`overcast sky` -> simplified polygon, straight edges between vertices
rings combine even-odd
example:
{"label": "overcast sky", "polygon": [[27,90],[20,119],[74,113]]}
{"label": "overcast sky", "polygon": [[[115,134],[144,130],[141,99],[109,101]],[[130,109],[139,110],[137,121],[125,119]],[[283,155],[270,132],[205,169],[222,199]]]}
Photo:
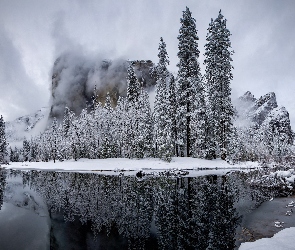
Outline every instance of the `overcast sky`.
{"label": "overcast sky", "polygon": [[51,69],[55,59],[59,54],[68,49],[80,51],[85,54],[101,54],[110,59],[120,57],[128,59],[149,59],[157,63],[157,52],[160,36],[164,38],[170,59],[170,70],[176,73],[178,37],[182,12],[187,5],[192,12],[198,30],[200,55],[199,61],[203,71],[204,48],[208,25],[211,18],[216,18],[220,8],[227,21],[227,26],[231,33],[232,48],[236,52],[233,56],[233,71],[232,92],[233,98],[243,94],[247,90],[251,91],[257,98],[271,91],[275,91],[279,106],[285,106],[290,113],[293,126],[295,128],[295,70],[294,66],[295,52],[295,1],[291,0],[157,0],[61,0],[51,1],[45,0],[0,0],[0,112],[7,121],[35,111],[44,106],[48,106],[50,97]]}

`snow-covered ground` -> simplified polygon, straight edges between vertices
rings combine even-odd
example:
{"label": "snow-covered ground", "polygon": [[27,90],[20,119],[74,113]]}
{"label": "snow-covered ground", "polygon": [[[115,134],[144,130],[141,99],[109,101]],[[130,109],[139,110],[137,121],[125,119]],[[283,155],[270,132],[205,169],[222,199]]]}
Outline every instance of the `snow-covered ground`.
{"label": "snow-covered ground", "polygon": [[239,249],[240,250],[294,250],[295,248],[294,242],[295,232],[295,227],[290,227],[292,228],[287,228],[277,233],[271,238],[265,238],[258,240],[254,242],[250,242],[242,243]]}
{"label": "snow-covered ground", "polygon": [[171,170],[175,169],[180,170],[190,170],[201,174],[202,171],[211,170],[219,171],[220,170],[228,171],[230,169],[249,169],[258,167],[258,163],[252,162],[248,162],[240,164],[231,165],[224,161],[219,159],[213,160],[208,160],[185,157],[174,157],[170,163],[155,158],[135,159],[118,158],[102,159],[80,159],[77,161],[71,160],[53,163],[53,161],[47,162],[12,162],[8,165],[4,165],[2,166],[8,169],[21,169],[25,170],[32,169],[53,170],[74,171],[117,171],[115,172],[124,171],[137,171],[141,170],[146,171],[150,170],[155,171]]}

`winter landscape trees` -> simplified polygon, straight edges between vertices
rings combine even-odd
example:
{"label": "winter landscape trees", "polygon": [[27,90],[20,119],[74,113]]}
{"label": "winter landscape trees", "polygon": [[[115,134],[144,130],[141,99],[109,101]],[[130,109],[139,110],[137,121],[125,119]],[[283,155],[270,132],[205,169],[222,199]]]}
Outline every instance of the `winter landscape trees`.
{"label": "winter landscape trees", "polygon": [[[293,134],[288,126],[289,116],[287,112],[282,109],[277,112],[283,116],[281,117],[275,112],[269,113],[270,108],[276,108],[276,102],[272,100],[274,94],[270,94],[261,99],[256,101],[254,97],[245,96],[252,106],[247,114],[251,118],[252,125],[247,127],[234,126],[234,108],[231,101],[232,59],[233,52],[231,48],[230,33],[226,25],[227,21],[220,11],[216,19],[211,19],[207,33],[204,56],[205,74],[201,74],[199,59],[198,38],[195,20],[188,7],[183,11],[178,38],[178,71],[176,77],[168,71],[169,59],[165,42],[161,36],[158,51],[159,62],[153,67],[153,72],[156,76],[155,99],[153,112],[150,108],[149,93],[144,89],[143,84],[136,76],[133,62],[128,62],[127,73],[127,97],[119,96],[116,106],[112,101],[108,92],[103,104],[98,100],[96,87],[94,90],[93,105],[83,110],[78,116],[67,107],[62,122],[55,119],[45,132],[30,140],[25,139],[21,150],[10,149],[10,159],[14,161],[23,160],[40,161],[88,158],[92,159],[121,157],[132,158],[157,157],[166,161],[170,161],[172,156],[204,158],[209,159],[220,158],[232,162],[251,160],[270,161],[283,161],[290,154],[293,141]],[[1,116],[0,125],[0,163],[4,159],[6,147],[3,118]],[[258,111],[263,108],[264,102],[272,102],[265,111]],[[257,114],[253,115],[253,110],[257,110]],[[266,110],[270,117],[266,119]]]}
{"label": "winter landscape trees", "polygon": [[178,54],[179,61],[178,65],[179,69],[177,79],[177,111],[176,116],[178,132],[177,135],[177,145],[181,156],[191,156],[191,148],[193,143],[191,130],[192,114],[194,110],[193,104],[197,95],[196,90],[197,90],[196,85],[200,84],[201,79],[200,69],[198,61],[199,53],[197,41],[198,39],[195,20],[192,16],[188,6],[183,13],[183,17],[180,20],[181,24],[180,33],[178,37],[179,43],[178,47],[179,51]]}
{"label": "winter landscape trees", "polygon": [[232,123],[234,111],[233,110],[233,106],[231,102],[231,95],[230,80],[232,80],[233,76],[231,72],[232,67],[231,63],[232,59],[231,56],[233,52],[231,51],[230,32],[226,27],[226,21],[220,11],[218,16],[215,20],[211,19],[208,30],[207,39],[206,37],[207,42],[205,46],[205,59],[204,63],[206,66],[206,70],[205,77],[208,89],[208,139],[210,147],[210,154],[225,159],[230,137],[232,130]]}
{"label": "winter landscape trees", "polygon": [[7,151],[7,145],[5,131],[5,123],[2,115],[1,114],[0,121],[0,164],[5,162],[6,161]]}

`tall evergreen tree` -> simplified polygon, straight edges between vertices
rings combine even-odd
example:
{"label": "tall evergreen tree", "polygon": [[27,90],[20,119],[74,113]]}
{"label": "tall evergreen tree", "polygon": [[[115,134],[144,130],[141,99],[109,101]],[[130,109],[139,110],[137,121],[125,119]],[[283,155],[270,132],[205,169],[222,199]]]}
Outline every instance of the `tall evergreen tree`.
{"label": "tall evergreen tree", "polygon": [[50,133],[50,138],[49,142],[50,148],[50,154],[52,160],[53,158],[54,164],[59,157],[59,150],[61,134],[59,130],[59,128],[58,123],[56,118],[54,118],[49,131]]}
{"label": "tall evergreen tree", "polygon": [[23,155],[24,161],[29,161],[30,159],[30,142],[25,138],[24,137],[23,144]]}
{"label": "tall evergreen tree", "polygon": [[138,121],[138,133],[137,137],[139,142],[139,147],[143,157],[148,157],[152,155],[152,117],[149,99],[149,96],[146,90],[144,90],[142,86],[139,98]]}
{"label": "tall evergreen tree", "polygon": [[109,93],[107,93],[105,104],[103,110],[103,116],[104,120],[103,121],[101,134],[102,136],[102,142],[100,146],[101,156],[101,158],[108,158],[117,157],[118,153],[117,152],[117,142],[115,139],[114,127],[116,123],[114,123],[114,111],[111,105],[111,101]]}
{"label": "tall evergreen tree", "polygon": [[7,150],[7,144],[5,132],[5,123],[2,115],[1,114],[0,121],[0,163],[4,163],[6,161],[6,157],[8,153]]}
{"label": "tall evergreen tree", "polygon": [[119,157],[125,157],[124,152],[125,133],[127,132],[126,127],[126,98],[125,98],[121,96],[118,99],[116,108],[114,112],[115,127],[114,136],[115,137],[118,144],[119,150]]}
{"label": "tall evergreen tree", "polygon": [[127,99],[130,104],[131,105],[138,101],[138,99],[140,92],[140,86],[136,76],[135,73],[134,69],[131,63],[130,63],[127,70]]}
{"label": "tall evergreen tree", "polygon": [[154,107],[154,112],[153,116],[154,120],[154,141],[155,155],[164,160],[170,161],[173,154],[172,133],[172,121],[170,115],[170,99],[169,90],[167,84],[170,75],[167,69],[167,65],[169,64],[168,55],[166,51],[166,45],[161,36],[159,47],[159,52],[158,56],[159,58],[159,62],[157,66],[157,76],[156,93]]}
{"label": "tall evergreen tree", "polygon": [[124,148],[124,154],[126,157],[133,158],[135,157],[140,158],[142,154],[138,153],[138,148],[139,144],[137,135],[139,122],[138,118],[139,110],[140,104],[139,106],[140,85],[139,81],[138,81],[133,68],[132,64],[130,64],[127,70],[127,100],[126,121],[126,125],[124,133],[124,141],[125,139]]}
{"label": "tall evergreen tree", "polygon": [[196,79],[195,85],[194,83],[195,91],[195,97],[192,105],[193,109],[191,112],[191,121],[190,125],[191,137],[191,153],[193,157],[201,158],[205,158],[206,157],[207,145],[207,131],[208,123],[207,125],[208,120],[207,118],[204,88],[202,82],[198,79]]}
{"label": "tall evergreen tree", "polygon": [[171,122],[171,138],[173,146],[173,155],[179,156],[177,154],[177,148],[176,144],[177,138],[177,129],[176,116],[177,110],[176,91],[176,82],[174,78],[173,74],[170,74],[168,78],[168,103],[169,101],[168,107],[169,105],[168,115]]}
{"label": "tall evergreen tree", "polygon": [[194,85],[199,83],[201,79],[200,68],[198,61],[199,53],[197,40],[199,40],[197,33],[195,21],[188,7],[187,6],[185,11],[183,11],[183,16],[180,20],[181,24],[180,33],[178,37],[179,42],[178,46],[179,50],[178,54],[179,62],[177,65],[179,68],[177,80],[177,102],[178,106],[177,113],[177,133],[178,141],[177,139],[178,149],[181,156],[190,156],[191,153],[193,142],[191,134],[191,114],[194,108],[194,102],[196,95],[196,88]]}
{"label": "tall evergreen tree", "polygon": [[209,120],[208,124],[210,125],[209,132],[209,158],[216,157],[226,158],[230,137],[232,130],[232,119],[234,114],[234,110],[231,101],[231,93],[230,82],[233,77],[231,70],[233,68],[231,64],[233,51],[231,50],[230,33],[226,26],[226,20],[219,10],[219,16],[215,20],[211,19],[208,30],[207,39],[206,37],[207,42],[205,46],[205,59],[204,63],[206,66],[206,71],[205,78],[207,83],[209,108]]}
{"label": "tall evergreen tree", "polygon": [[65,107],[64,115],[62,124],[63,128],[63,136],[66,137],[68,136],[68,134],[71,124],[72,121],[74,116],[74,113],[70,111],[71,110],[67,107]]}

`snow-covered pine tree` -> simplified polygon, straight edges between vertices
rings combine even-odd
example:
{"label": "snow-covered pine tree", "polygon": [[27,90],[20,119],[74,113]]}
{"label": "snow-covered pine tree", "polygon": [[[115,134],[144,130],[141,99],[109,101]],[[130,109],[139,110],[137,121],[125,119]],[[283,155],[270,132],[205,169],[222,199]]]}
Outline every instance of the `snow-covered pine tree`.
{"label": "snow-covered pine tree", "polygon": [[34,137],[31,137],[30,144],[30,161],[37,161],[37,153],[38,147],[36,142],[37,141],[32,138]]}
{"label": "snow-covered pine tree", "polygon": [[66,106],[64,113],[64,115],[62,123],[62,136],[63,138],[61,142],[62,144],[62,149],[61,154],[63,155],[63,159],[70,159],[71,157],[71,145],[70,140],[71,142],[70,133],[70,129],[75,118],[75,114],[67,107]]}
{"label": "snow-covered pine tree", "polygon": [[130,104],[131,105],[138,101],[139,93],[140,95],[140,86],[135,73],[132,63],[130,63],[127,69],[127,99]]}
{"label": "snow-covered pine tree", "polygon": [[79,120],[79,128],[78,128],[80,132],[80,149],[81,157],[83,158],[87,158],[89,152],[88,145],[89,140],[88,135],[88,129],[89,125],[88,120],[88,114],[86,109],[82,109],[81,113],[78,118]]}
{"label": "snow-covered pine tree", "polygon": [[141,91],[139,96],[139,100],[138,119],[138,123],[137,136],[136,134],[138,144],[137,147],[138,155],[137,153],[137,158],[139,158],[148,157],[152,155],[152,118],[150,105],[149,101],[149,97],[147,91],[143,89],[143,87],[142,86]]}
{"label": "snow-covered pine tree", "polygon": [[92,109],[88,115],[88,126],[87,137],[88,143],[87,141],[88,147],[88,153],[87,151],[88,156],[87,157],[91,159],[95,159],[98,158],[98,135],[97,126],[97,122],[95,119],[95,109]]}
{"label": "snow-covered pine tree", "polygon": [[[172,111],[170,105],[170,95],[169,91],[172,86],[167,86],[167,82],[170,80],[169,77],[170,75],[167,69],[167,65],[169,64],[168,55],[166,51],[166,45],[161,36],[160,40],[158,58],[159,56],[159,62],[157,66],[157,75],[156,94],[155,98],[153,118],[154,122],[154,141],[155,155],[163,160],[170,161],[173,154],[172,129],[172,125],[171,113]],[[173,94],[171,93],[171,99]]]}
{"label": "snow-covered pine tree", "polygon": [[207,130],[208,126],[207,121],[208,121],[207,117],[206,108],[205,95],[203,83],[196,77],[196,82],[192,85],[195,89],[195,97],[192,104],[191,119],[190,127],[191,139],[191,153],[193,157],[202,158],[206,158],[207,144],[206,142],[207,138]]}
{"label": "snow-covered pine tree", "polygon": [[173,155],[179,156],[177,154],[177,148],[176,144],[177,138],[177,131],[176,116],[177,110],[176,91],[176,82],[172,73],[170,75],[168,79],[168,93],[169,107],[168,114],[169,118],[171,121],[171,138],[173,146]]}
{"label": "snow-covered pine tree", "polygon": [[114,137],[117,142],[118,146],[118,157],[125,157],[123,150],[124,145],[124,141],[126,122],[126,100],[124,97],[120,96],[119,97],[117,103],[117,105],[114,111]]}
{"label": "snow-covered pine tree", "polygon": [[8,155],[7,148],[7,144],[5,130],[5,123],[2,115],[1,114],[0,121],[0,163],[4,163],[6,161],[7,153]]}
{"label": "snow-covered pine tree", "polygon": [[185,11],[183,11],[183,16],[180,20],[181,24],[180,33],[178,37],[179,43],[178,47],[179,51],[178,53],[179,63],[176,65],[179,67],[177,79],[177,101],[178,107],[176,115],[177,125],[177,143],[180,156],[190,156],[193,143],[191,135],[191,114],[194,110],[194,101],[196,97],[196,88],[193,84],[199,83],[201,79],[200,72],[200,67],[198,61],[199,53],[197,40],[199,40],[197,33],[195,21],[191,14],[192,14],[187,6]]}
{"label": "snow-covered pine tree", "polygon": [[228,148],[228,150],[227,161],[231,164],[238,163],[247,160],[246,157],[246,153],[244,144],[246,143],[244,133],[242,130],[235,127],[234,126],[231,134],[230,141]]}
{"label": "snow-covered pine tree", "polygon": [[230,32],[226,26],[226,20],[219,10],[219,16],[215,20],[211,19],[208,30],[208,33],[206,38],[207,42],[205,46],[205,59],[204,64],[206,65],[205,76],[208,90],[209,112],[209,120],[208,124],[210,125],[208,134],[209,140],[208,139],[209,144],[208,148],[212,148],[208,158],[212,157],[220,157],[224,160],[226,158],[228,146],[230,138],[230,134],[232,131],[232,119],[234,114],[234,110],[231,101],[231,93],[230,82],[233,77],[231,70],[233,68],[231,64],[233,52],[231,49]]}
{"label": "snow-covered pine tree", "polygon": [[102,142],[100,145],[100,154],[101,158],[108,158],[117,157],[118,153],[118,147],[113,134],[115,124],[113,119],[114,117],[114,111],[111,105],[111,101],[109,93],[107,93],[105,104],[103,110],[102,109],[104,119],[103,121],[101,134],[102,138]]}
{"label": "snow-covered pine tree", "polygon": [[10,146],[10,161],[13,162],[18,162],[19,160],[19,149],[18,149],[15,147],[14,151]]}
{"label": "snow-covered pine tree", "polygon": [[24,137],[23,144],[23,155],[24,161],[29,161],[30,159],[30,142],[25,138]]}
{"label": "snow-covered pine tree", "polygon": [[54,118],[50,128],[50,134],[51,136],[49,141],[50,147],[50,154],[52,160],[53,158],[54,164],[59,157],[59,145],[61,135],[60,134],[58,123],[56,118]]}
{"label": "snow-covered pine tree", "polygon": [[74,113],[70,111],[71,110],[67,107],[65,107],[64,115],[62,124],[63,128],[63,136],[66,138],[68,136],[68,132],[70,128],[72,120],[74,116]]}
{"label": "snow-covered pine tree", "polygon": [[103,130],[104,118],[105,120],[104,113],[104,108],[101,102],[95,102],[94,109],[94,130],[95,128],[94,134],[92,139],[93,141],[93,143],[97,149],[96,154],[96,158],[100,158],[100,154],[99,149],[102,143],[103,136],[102,132]]}
{"label": "snow-covered pine tree", "polygon": [[80,126],[79,119],[74,119],[72,123],[72,125],[69,130],[70,140],[71,150],[71,154],[72,158],[76,161],[82,157],[81,150],[81,139]]}
{"label": "snow-covered pine tree", "polygon": [[136,77],[132,64],[130,64],[127,70],[127,98],[126,125],[124,135],[125,133],[124,140],[124,153],[126,157],[131,158],[137,157],[136,154],[136,135],[138,128],[138,115],[139,103],[138,101],[140,93],[140,86],[139,82]]}

